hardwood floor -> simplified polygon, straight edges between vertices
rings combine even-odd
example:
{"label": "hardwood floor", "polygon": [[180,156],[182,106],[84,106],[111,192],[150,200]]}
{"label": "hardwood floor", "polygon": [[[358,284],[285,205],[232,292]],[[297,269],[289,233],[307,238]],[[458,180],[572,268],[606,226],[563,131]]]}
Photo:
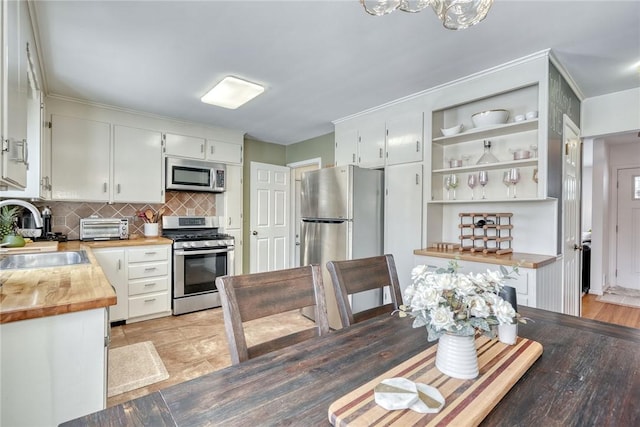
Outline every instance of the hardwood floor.
{"label": "hardwood floor", "polygon": [[582,297],[582,317],[588,318],[610,323],[636,328],[640,328],[640,308],[629,307],[614,304],[604,303],[597,301],[597,295],[588,294]]}
{"label": "hardwood floor", "polygon": [[[144,341],[152,341],[170,375],[167,380],[112,397],[108,399],[108,407],[148,394],[152,392],[223,368],[231,364],[225,335],[221,308],[178,316],[173,316],[142,322],[113,327],[111,348]],[[629,307],[599,302],[596,295],[584,295],[583,300],[583,317],[640,329],[640,308]],[[250,323],[247,327],[247,338],[251,345],[287,331],[290,333],[307,327],[310,321],[293,311],[280,317],[259,323]]]}

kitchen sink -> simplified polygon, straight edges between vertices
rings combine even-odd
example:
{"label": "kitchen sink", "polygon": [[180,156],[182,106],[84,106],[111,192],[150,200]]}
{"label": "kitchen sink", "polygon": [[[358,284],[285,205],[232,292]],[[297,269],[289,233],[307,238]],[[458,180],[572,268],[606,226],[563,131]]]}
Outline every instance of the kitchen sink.
{"label": "kitchen sink", "polygon": [[57,267],[81,264],[86,264],[90,263],[87,253],[82,249],[77,251],[68,251],[41,253],[23,254],[19,254],[0,256],[0,269],[27,269],[38,268]]}

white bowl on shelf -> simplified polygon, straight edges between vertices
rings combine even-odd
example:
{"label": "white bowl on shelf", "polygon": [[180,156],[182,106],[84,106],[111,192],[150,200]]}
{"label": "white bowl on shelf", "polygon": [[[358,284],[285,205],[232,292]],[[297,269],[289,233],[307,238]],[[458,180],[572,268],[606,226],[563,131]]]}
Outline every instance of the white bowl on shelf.
{"label": "white bowl on shelf", "polygon": [[538,116],[538,111],[528,111],[525,116],[527,120],[531,120],[537,118]]}
{"label": "white bowl on shelf", "polygon": [[448,128],[441,128],[441,131],[444,136],[451,136],[461,133],[464,128],[463,124],[459,124],[455,126]]}
{"label": "white bowl on shelf", "polygon": [[489,126],[493,126],[507,123],[509,116],[509,111],[502,109],[495,109],[476,113],[471,116],[472,121],[475,127],[477,128]]}
{"label": "white bowl on shelf", "polygon": [[526,118],[524,114],[521,114],[514,116],[514,122],[521,122],[525,120],[526,120]]}

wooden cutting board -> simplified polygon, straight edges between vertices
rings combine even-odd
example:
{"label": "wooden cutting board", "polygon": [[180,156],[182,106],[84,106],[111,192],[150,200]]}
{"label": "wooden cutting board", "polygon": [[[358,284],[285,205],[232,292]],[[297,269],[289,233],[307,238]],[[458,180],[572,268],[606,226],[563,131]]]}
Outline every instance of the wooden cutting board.
{"label": "wooden cutting board", "polygon": [[12,254],[29,253],[54,252],[58,250],[58,241],[43,241],[41,242],[35,242],[27,243],[24,247],[8,248],[4,247],[0,249],[2,253]]}
{"label": "wooden cutting board", "polygon": [[[441,373],[435,366],[436,345],[429,348],[384,374],[342,397],[330,405],[328,413],[330,422],[337,427],[354,426],[391,425],[406,426],[410,425],[431,426],[477,426],[491,410],[536,360],[543,352],[542,344],[519,336],[515,345],[511,346],[501,343],[496,339],[490,340],[484,336],[476,339],[479,361],[480,376],[472,380],[461,380],[452,378]],[[415,382],[426,384],[436,387],[445,398],[445,406],[438,414],[422,414],[408,409],[389,411],[376,404],[374,398],[374,389],[384,378],[403,377]]]}

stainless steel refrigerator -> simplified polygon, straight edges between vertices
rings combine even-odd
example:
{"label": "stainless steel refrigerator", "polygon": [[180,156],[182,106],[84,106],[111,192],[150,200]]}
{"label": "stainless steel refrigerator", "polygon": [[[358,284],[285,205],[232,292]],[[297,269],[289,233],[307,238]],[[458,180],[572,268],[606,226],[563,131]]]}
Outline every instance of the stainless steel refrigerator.
{"label": "stainless steel refrigerator", "polygon": [[[306,172],[302,177],[301,190],[301,265],[318,264],[322,265],[330,327],[338,330],[342,327],[338,312],[330,276],[326,267],[326,262],[334,260],[346,260],[374,256],[383,254],[383,207],[384,175],[381,170],[365,169],[350,165]],[[356,312],[379,305],[382,299],[382,293],[375,290],[357,294],[350,297],[352,310]],[[305,315],[312,317],[311,310],[304,310]]]}

